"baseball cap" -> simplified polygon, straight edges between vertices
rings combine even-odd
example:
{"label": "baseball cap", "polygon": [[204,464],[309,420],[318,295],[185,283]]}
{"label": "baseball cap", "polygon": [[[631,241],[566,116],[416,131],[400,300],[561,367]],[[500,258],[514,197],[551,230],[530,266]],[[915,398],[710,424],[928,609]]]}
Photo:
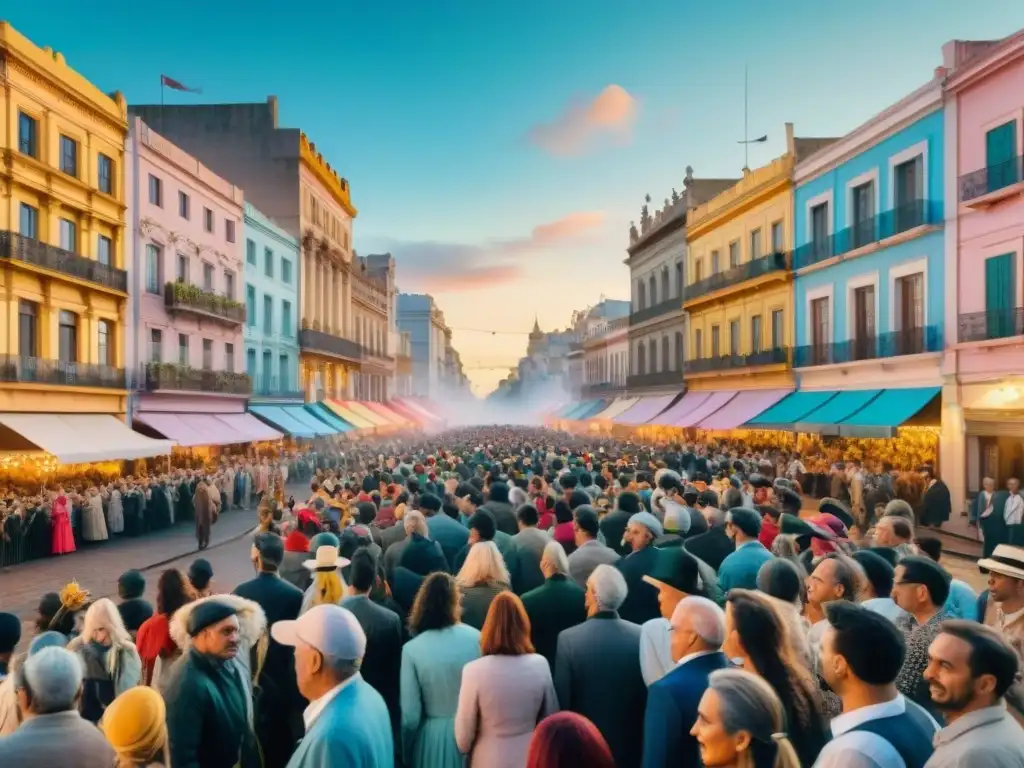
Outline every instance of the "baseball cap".
{"label": "baseball cap", "polygon": [[296,646],[300,641],[325,655],[344,660],[359,660],[365,655],[367,641],[364,631],[353,613],[343,607],[332,604],[322,604],[312,608],[298,619],[278,621],[271,626],[271,637],[280,644],[288,646]]}

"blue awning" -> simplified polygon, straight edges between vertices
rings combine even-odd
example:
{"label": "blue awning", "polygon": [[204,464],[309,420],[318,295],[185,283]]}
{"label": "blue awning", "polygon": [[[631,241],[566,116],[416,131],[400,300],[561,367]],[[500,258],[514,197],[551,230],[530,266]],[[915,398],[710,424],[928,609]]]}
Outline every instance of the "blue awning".
{"label": "blue awning", "polygon": [[798,432],[815,433],[831,435],[839,435],[838,425],[863,409],[880,395],[883,390],[873,389],[871,390],[860,390],[842,391],[815,410],[801,418],[794,426],[794,430]]}
{"label": "blue awning", "polygon": [[327,409],[322,403],[307,403],[304,407],[312,415],[338,431],[344,433],[355,428]]}
{"label": "blue awning", "polygon": [[566,412],[564,418],[572,420],[580,418],[580,414],[584,413],[589,410],[592,409],[596,401],[592,400],[587,400],[579,403]]}
{"label": "blue awning", "polygon": [[792,393],[748,422],[745,426],[752,428],[783,429],[792,429],[793,425],[802,420],[804,416],[814,411],[840,394],[836,391],[797,391]]}
{"label": "blue awning", "polygon": [[920,388],[887,389],[863,408],[844,420],[839,425],[840,435],[851,437],[889,437],[895,429],[916,415],[941,393],[941,387],[922,387]]}
{"label": "blue awning", "polygon": [[590,401],[589,407],[578,412],[571,418],[578,420],[583,420],[595,415],[603,410],[607,407],[609,401],[605,400],[597,400],[593,401]]}
{"label": "blue awning", "polygon": [[317,437],[337,435],[339,430],[314,416],[307,411],[303,405],[283,405],[279,406],[289,417],[302,424],[315,433]]}
{"label": "blue awning", "polygon": [[313,438],[317,436],[316,432],[304,423],[293,418],[281,406],[263,405],[249,405],[249,411],[256,416],[283,432],[291,436],[301,438]]}

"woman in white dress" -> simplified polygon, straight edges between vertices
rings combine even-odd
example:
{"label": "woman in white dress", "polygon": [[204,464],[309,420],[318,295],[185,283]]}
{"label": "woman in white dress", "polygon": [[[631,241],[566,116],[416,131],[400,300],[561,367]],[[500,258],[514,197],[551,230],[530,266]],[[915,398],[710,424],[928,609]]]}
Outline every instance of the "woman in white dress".
{"label": "woman in white dress", "polygon": [[107,524],[109,534],[121,534],[124,530],[124,522],[122,496],[120,482],[111,484],[109,491],[108,516]]}
{"label": "woman in white dress", "polygon": [[102,541],[108,539],[107,525],[103,509],[102,500],[98,489],[94,486],[88,489],[82,511],[82,536],[85,541]]}

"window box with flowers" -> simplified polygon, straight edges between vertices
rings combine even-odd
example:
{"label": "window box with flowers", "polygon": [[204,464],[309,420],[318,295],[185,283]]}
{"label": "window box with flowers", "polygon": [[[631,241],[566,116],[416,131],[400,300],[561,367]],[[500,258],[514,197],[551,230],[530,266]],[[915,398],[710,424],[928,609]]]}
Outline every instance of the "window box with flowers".
{"label": "window box with flowers", "polygon": [[165,306],[168,311],[189,313],[218,321],[231,326],[241,326],[246,320],[246,309],[244,304],[233,299],[213,292],[205,291],[197,286],[182,282],[168,282],[165,286]]}
{"label": "window box with flowers", "polygon": [[235,395],[251,395],[252,387],[250,377],[245,373],[199,369],[172,363],[151,363],[146,366],[145,387],[147,391],[183,391]]}

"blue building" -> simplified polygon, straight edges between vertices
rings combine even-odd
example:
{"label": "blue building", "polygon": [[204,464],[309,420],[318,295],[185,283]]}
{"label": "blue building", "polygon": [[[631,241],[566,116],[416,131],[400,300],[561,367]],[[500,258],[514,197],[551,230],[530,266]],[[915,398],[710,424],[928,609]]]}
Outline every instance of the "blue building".
{"label": "blue building", "polygon": [[799,388],[841,390],[892,387],[940,388],[945,282],[944,245],[944,126],[941,81],[938,77],[850,133],[800,162],[795,169],[794,224],[795,364]]}
{"label": "blue building", "polygon": [[284,398],[301,400],[303,395],[298,379],[299,352],[298,339],[298,271],[299,265],[298,242],[247,202],[244,216],[245,250],[243,273],[245,288],[246,318],[244,333],[246,370],[252,379],[254,398]]}

